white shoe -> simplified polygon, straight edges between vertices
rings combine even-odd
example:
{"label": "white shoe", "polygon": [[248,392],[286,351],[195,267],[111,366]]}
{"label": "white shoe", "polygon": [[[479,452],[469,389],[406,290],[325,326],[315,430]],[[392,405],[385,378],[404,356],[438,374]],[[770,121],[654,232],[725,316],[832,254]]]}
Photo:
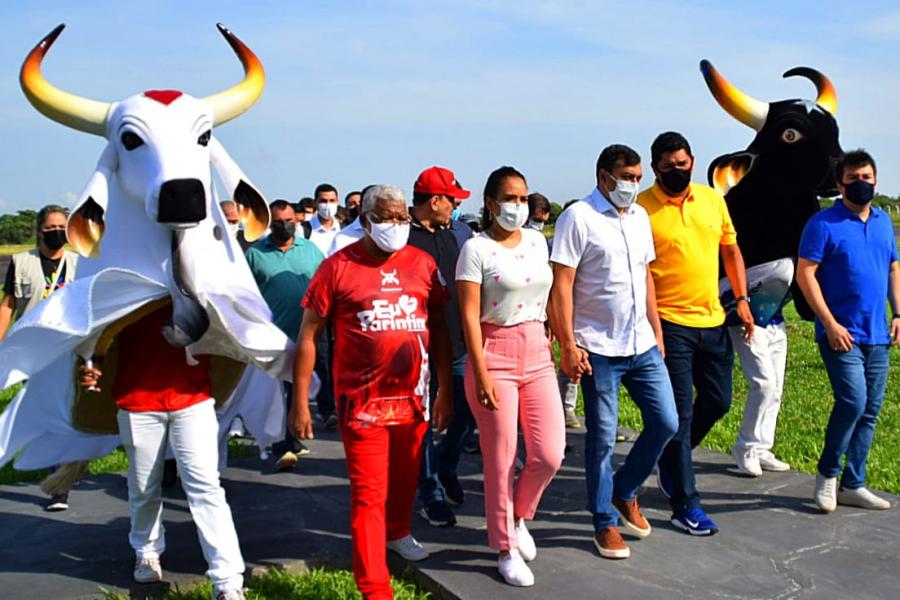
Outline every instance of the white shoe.
{"label": "white shoe", "polygon": [[787,463],[778,459],[772,453],[763,453],[758,456],[758,462],[762,470],[776,472],[784,472],[790,470],[790,465]]}
{"label": "white shoe", "polygon": [[534,575],[526,563],[517,549],[510,549],[507,555],[501,554],[498,560],[498,569],[500,574],[508,585],[518,587],[528,587],[534,585]]}
{"label": "white shoe", "polygon": [[427,559],[430,555],[427,549],[422,545],[410,534],[402,538],[392,540],[387,542],[387,549],[396,553],[406,560],[413,562],[421,561]]}
{"label": "white shoe", "polygon": [[521,556],[526,562],[532,561],[536,558],[537,552],[536,546],[533,538],[527,528],[524,519],[517,519],[515,526],[515,530],[517,539],[518,549]]}
{"label": "white shoe", "polygon": [[840,489],[837,494],[837,500],[838,504],[876,510],[886,510],[891,508],[891,503],[879,497],[864,487],[854,489]]}
{"label": "white shoe", "polygon": [[162,572],[159,557],[147,557],[136,560],[133,576],[136,583],[153,583],[162,581]]}
{"label": "white shoe", "polygon": [[731,453],[735,460],[738,470],[743,474],[753,477],[758,477],[762,475],[762,470],[760,461],[752,450],[741,451],[737,446],[733,446]]}
{"label": "white shoe", "polygon": [[234,588],[229,589],[224,589],[217,592],[214,589],[212,600],[247,600],[242,589]]}
{"label": "white shoe", "polygon": [[820,509],[825,512],[835,512],[837,501],[836,499],[837,481],[836,477],[827,478],[819,473],[816,476],[815,493],[814,498],[815,502]]}

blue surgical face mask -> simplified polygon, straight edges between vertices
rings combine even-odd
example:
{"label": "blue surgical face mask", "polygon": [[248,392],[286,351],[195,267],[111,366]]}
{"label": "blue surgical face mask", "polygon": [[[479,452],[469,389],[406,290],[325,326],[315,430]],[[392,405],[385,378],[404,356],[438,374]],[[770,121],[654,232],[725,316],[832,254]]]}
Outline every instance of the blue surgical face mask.
{"label": "blue surgical face mask", "polygon": [[462,215],[462,211],[460,207],[457,207],[452,210],[451,215],[451,220],[458,220],[461,215]]}
{"label": "blue surgical face mask", "polygon": [[844,186],[845,190],[844,198],[856,205],[863,206],[870,202],[874,197],[875,185],[869,182],[861,180],[858,180]]}

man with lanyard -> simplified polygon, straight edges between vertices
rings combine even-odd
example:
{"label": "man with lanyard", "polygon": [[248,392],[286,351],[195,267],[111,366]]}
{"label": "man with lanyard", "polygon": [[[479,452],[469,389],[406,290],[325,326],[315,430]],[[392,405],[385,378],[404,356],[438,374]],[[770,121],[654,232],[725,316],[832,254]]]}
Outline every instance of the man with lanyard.
{"label": "man with lanyard", "polygon": [[[313,243],[295,235],[296,226],[293,206],[285,200],[277,200],[270,203],[271,221],[271,233],[253,244],[246,252],[246,259],[262,295],[272,312],[274,322],[292,341],[297,339],[303,311],[297,309],[315,272],[325,257]],[[290,470],[298,460],[298,456],[309,453],[306,447],[290,433],[289,427],[285,439],[273,446],[273,454],[276,458],[276,465],[281,470]],[[286,407],[290,408],[292,393],[291,382],[284,381],[284,388]]]}
{"label": "man with lanyard", "polygon": [[[806,224],[800,241],[797,281],[815,316],[815,337],[835,395],[817,471],[814,500],[822,512],[834,512],[838,504],[878,510],[890,509],[891,504],[865,488],[866,465],[887,384],[890,346],[900,342],[900,265],[893,225],[889,215],[871,204],[874,197],[877,171],[874,159],[862,149],[844,154],[836,167],[837,183],[841,196],[831,208],[817,213]],[[893,313],[889,325],[885,312],[885,300],[889,301]]]}
{"label": "man with lanyard", "polygon": [[[464,493],[457,476],[457,467],[462,449],[467,439],[474,430],[475,424],[466,400],[463,380],[465,367],[466,351],[462,332],[456,286],[450,285],[450,299],[446,306],[445,314],[454,361],[453,382],[454,415],[446,434],[436,449],[433,444],[433,436],[430,427],[423,438],[422,465],[418,490],[419,501],[422,505],[420,515],[432,526],[452,526],[457,521],[447,502],[458,505],[464,501]],[[423,170],[414,184],[412,215],[409,244],[424,251],[434,258],[445,281],[453,281],[460,248],[473,234],[469,227],[452,218],[458,204],[470,196],[470,192],[461,188],[452,171],[436,166]],[[432,402],[437,391],[437,381],[432,373],[431,390]]]}
{"label": "man with lanyard", "polygon": [[[4,281],[2,302],[0,302],[0,341],[4,338],[14,318],[23,315],[56,290],[74,280],[78,258],[76,254],[63,248],[66,241],[67,210],[59,205],[47,205],[37,213],[37,248],[13,255]],[[68,492],[54,494],[46,508],[49,512],[68,509]]]}
{"label": "man with lanyard", "polygon": [[723,196],[713,188],[690,181],[694,162],[688,141],[678,132],[665,132],[656,138],[651,147],[651,163],[656,179],[655,185],[640,194],[637,201],[648,213],[653,234],[656,258],[650,265],[657,296],[657,307],[663,331],[663,354],[673,389],[680,427],[662,453],[658,467],[659,489],[668,496],[673,513],[671,523],[680,530],[694,536],[709,536],[718,532],[718,525],[702,510],[700,495],[696,488],[692,457],[692,451],[704,438],[716,422],[729,411],[732,398],[733,347],[725,323],[725,313],[719,300],[718,279],[720,256],[737,301],[737,313],[748,341],[752,338],[754,323],[747,293],[746,274],[735,231]]}

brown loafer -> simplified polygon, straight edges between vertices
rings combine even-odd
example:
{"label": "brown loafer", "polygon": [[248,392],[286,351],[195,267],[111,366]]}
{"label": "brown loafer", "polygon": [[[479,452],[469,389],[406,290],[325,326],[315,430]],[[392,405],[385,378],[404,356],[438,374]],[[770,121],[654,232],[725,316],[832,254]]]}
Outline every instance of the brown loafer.
{"label": "brown loafer", "polygon": [[645,538],[649,536],[651,532],[651,526],[640,511],[636,497],[629,502],[619,498],[613,498],[612,503],[619,512],[622,518],[624,529],[630,534],[640,538]]}
{"label": "brown loafer", "polygon": [[610,559],[627,559],[630,555],[630,549],[621,537],[617,527],[610,526],[595,534],[594,541],[595,546],[602,557]]}

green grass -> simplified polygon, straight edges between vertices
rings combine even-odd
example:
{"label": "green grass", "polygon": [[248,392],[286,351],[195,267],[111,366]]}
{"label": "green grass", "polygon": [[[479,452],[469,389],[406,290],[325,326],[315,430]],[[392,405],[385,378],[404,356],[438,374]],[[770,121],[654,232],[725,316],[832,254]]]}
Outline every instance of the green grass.
{"label": "green grass", "polygon": [[25,244],[0,244],[0,256],[12,255],[21,252],[31,249],[35,247],[35,243],[29,243]]}
{"label": "green grass", "polygon": [[[274,569],[269,571],[264,575],[248,578],[245,583],[247,600],[331,600],[360,599],[351,571],[317,568],[301,573],[290,573]],[[407,572],[400,578],[392,578],[392,586],[395,598],[399,600],[427,600],[431,595],[420,590],[409,580]],[[206,600],[211,597],[212,585],[208,582],[184,590],[178,589],[172,590],[162,596],[162,600]],[[128,596],[103,590],[106,600],[126,600]]]}
{"label": "green grass", "polygon": [[[792,467],[805,473],[814,474],[824,440],[824,433],[833,403],[832,391],[814,337],[813,324],[801,320],[791,304],[785,310],[788,334],[788,350],[782,406],[776,431],[776,442],[773,451],[777,457],[790,463]],[[869,455],[867,475],[867,486],[900,495],[900,388],[900,367],[896,358],[891,359],[886,395],[877,424],[874,442]],[[734,383],[733,405],[730,411],[712,430],[701,445],[712,450],[726,453],[730,451],[742,421],[746,399],[747,383],[736,357],[733,379]],[[621,394],[619,423],[624,427],[640,430],[642,423],[639,411],[623,389]],[[579,411],[583,411],[579,389]],[[894,357],[897,350],[891,350]]]}

